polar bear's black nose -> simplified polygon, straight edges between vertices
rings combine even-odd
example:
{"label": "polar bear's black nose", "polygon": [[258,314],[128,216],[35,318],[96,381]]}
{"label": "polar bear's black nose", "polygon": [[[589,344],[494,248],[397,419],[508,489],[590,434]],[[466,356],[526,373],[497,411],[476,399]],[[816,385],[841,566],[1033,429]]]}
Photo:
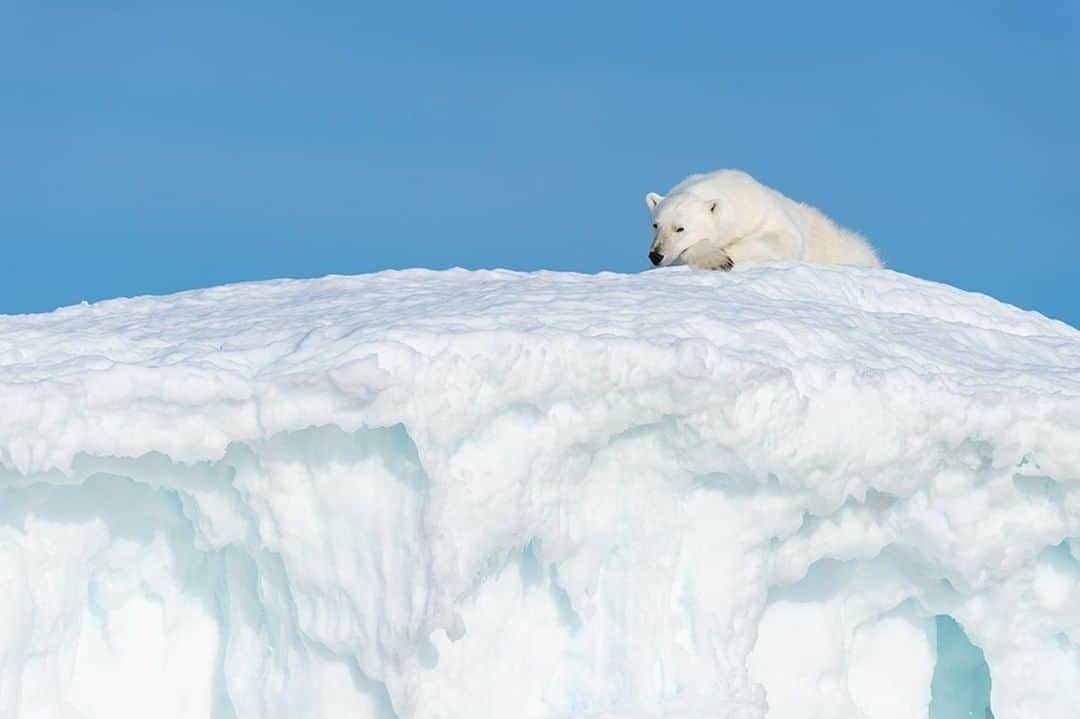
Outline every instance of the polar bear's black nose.
{"label": "polar bear's black nose", "polygon": [[663,259],[663,255],[661,253],[654,251],[650,251],[648,255],[649,259],[654,266],[660,264]]}

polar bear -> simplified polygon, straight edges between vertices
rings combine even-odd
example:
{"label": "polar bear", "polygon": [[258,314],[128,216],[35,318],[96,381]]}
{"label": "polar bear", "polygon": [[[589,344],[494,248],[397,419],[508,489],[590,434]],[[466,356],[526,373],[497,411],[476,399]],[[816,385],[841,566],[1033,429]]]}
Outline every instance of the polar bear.
{"label": "polar bear", "polygon": [[757,181],[747,173],[734,170],[721,170],[710,173],[692,175],[675,186],[666,197],[650,191],[645,198],[652,217],[654,237],[648,256],[654,266],[682,264],[700,268],[730,270],[735,266],[787,260],[801,260],[818,263],[882,267],[881,261],[864,238],[835,224],[817,209],[794,201]]}

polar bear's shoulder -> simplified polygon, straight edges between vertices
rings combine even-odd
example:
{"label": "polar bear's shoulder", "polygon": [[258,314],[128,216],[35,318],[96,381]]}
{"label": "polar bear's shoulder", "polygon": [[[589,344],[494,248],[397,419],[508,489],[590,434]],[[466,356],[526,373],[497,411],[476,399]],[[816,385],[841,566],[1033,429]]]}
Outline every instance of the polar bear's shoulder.
{"label": "polar bear's shoulder", "polygon": [[709,194],[723,188],[752,186],[760,186],[758,182],[750,175],[744,171],[732,169],[722,169],[711,172],[694,174],[687,177],[672,188],[668,194],[673,195],[685,193],[698,195]]}

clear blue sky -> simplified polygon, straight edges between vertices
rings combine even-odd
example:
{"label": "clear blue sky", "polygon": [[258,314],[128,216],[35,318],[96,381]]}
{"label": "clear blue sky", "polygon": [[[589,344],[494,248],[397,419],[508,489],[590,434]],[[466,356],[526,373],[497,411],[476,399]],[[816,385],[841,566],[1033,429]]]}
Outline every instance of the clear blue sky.
{"label": "clear blue sky", "polygon": [[666,189],[692,171],[738,167],[867,235],[894,269],[974,289],[1080,326],[1080,3],[919,2],[909,3],[681,3],[653,2],[343,3],[7,2],[0,8],[0,313],[44,310],[86,299],[170,291],[249,279],[364,272],[409,266],[644,271],[650,230],[642,195]]}

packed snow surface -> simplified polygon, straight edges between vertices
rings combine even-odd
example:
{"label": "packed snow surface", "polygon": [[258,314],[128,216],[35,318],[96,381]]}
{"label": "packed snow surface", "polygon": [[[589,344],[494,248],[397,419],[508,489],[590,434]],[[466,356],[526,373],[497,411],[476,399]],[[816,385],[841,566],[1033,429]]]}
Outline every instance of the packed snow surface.
{"label": "packed snow surface", "polygon": [[1080,332],[978,295],[883,270],[792,265],[723,273],[668,269],[638,275],[413,271],[237,285],[164,297],[124,299],[0,321],[0,717],[79,717],[644,718],[813,719],[992,716],[998,719],[1074,717],[1080,698]]}

